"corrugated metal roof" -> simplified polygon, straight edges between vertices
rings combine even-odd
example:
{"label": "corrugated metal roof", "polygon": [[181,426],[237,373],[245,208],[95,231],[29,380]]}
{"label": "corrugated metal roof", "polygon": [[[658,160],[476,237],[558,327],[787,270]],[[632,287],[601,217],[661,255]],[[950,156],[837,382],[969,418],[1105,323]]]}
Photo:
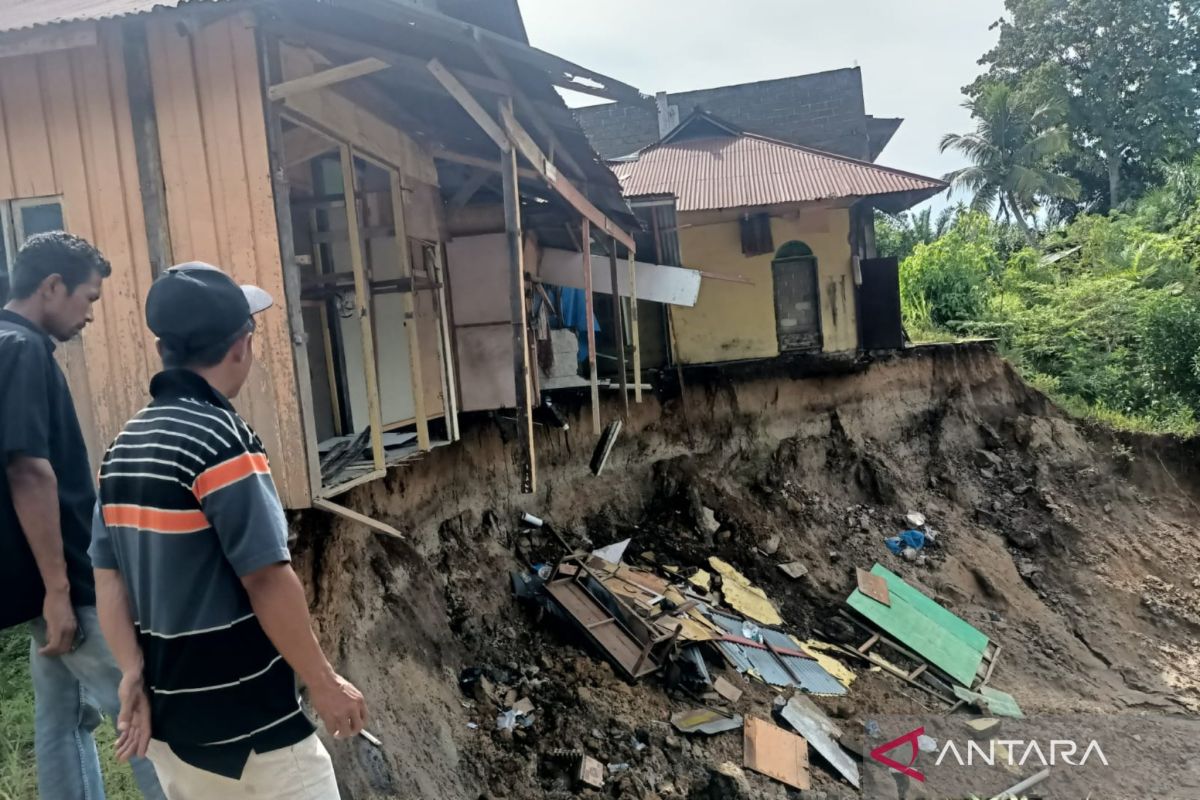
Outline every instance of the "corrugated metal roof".
{"label": "corrugated metal roof", "polygon": [[224,0],[0,0],[0,32],[15,31],[39,26],[70,22],[94,21],[150,12],[157,8],[175,8],[185,4],[200,2],[220,2]]}
{"label": "corrugated metal roof", "polygon": [[611,164],[628,198],[659,194],[675,194],[680,212],[760,206],[906,193],[936,194],[947,187],[942,181],[775,140],[748,133],[732,136],[677,140],[644,149],[636,160]]}

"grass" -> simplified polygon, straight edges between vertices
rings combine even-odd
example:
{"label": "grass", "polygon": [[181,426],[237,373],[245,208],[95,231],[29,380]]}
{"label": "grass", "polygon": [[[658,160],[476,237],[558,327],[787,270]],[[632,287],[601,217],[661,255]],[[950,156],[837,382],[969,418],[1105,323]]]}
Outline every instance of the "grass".
{"label": "grass", "polygon": [[[37,800],[36,771],[33,748],[33,696],[28,666],[29,636],[24,626],[0,632],[0,800]],[[128,765],[118,764],[113,755],[114,731],[107,723],[95,732],[108,800],[141,800]]]}

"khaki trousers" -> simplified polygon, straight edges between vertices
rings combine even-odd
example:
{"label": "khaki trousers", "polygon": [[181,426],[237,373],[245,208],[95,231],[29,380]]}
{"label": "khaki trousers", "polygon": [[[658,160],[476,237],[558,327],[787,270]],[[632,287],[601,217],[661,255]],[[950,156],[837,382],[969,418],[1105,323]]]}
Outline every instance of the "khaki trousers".
{"label": "khaki trousers", "polygon": [[180,760],[165,743],[152,739],[147,754],[154,767],[168,800],[340,800],[330,756],[317,736],[314,734],[295,745],[266,753],[251,753],[240,781],[196,768]]}

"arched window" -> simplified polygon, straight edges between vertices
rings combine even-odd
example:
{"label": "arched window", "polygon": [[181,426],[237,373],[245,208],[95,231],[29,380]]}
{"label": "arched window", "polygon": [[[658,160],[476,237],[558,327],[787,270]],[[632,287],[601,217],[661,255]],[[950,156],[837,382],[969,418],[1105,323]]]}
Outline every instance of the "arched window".
{"label": "arched window", "polygon": [[779,248],[772,263],[772,270],[778,341],[781,353],[820,350],[822,346],[819,287],[816,256],[810,246],[800,241],[789,241]]}

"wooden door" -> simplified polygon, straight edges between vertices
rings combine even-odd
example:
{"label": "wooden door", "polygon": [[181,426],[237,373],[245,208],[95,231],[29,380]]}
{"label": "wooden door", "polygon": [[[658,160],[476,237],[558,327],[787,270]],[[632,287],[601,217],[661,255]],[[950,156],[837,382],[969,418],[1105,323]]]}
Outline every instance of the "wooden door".
{"label": "wooden door", "polygon": [[777,331],[780,351],[784,353],[797,351],[820,350],[822,344],[819,295],[816,259],[810,256],[779,259],[772,264]]}

